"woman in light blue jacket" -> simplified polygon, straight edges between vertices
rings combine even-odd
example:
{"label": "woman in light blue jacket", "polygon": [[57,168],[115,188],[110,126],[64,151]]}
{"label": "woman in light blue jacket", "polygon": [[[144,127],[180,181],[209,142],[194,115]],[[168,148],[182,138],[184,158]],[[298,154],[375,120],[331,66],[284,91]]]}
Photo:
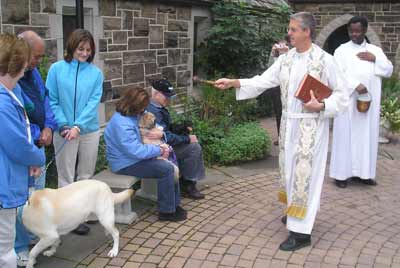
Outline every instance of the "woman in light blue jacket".
{"label": "woman in light blue jacket", "polygon": [[24,41],[10,34],[2,34],[0,37],[0,120],[1,124],[0,131],[0,242],[0,268],[17,268],[17,260],[14,248],[15,234],[16,208],[25,204],[28,197],[28,181],[29,175],[40,175],[41,170],[40,166],[44,165],[45,161],[44,153],[35,146],[32,139],[29,120],[23,105],[23,100],[21,94],[21,88],[17,85],[17,81],[22,77],[31,57],[29,45]]}
{"label": "woman in light blue jacket", "polygon": [[[77,29],[69,36],[66,46],[66,51],[64,59],[53,64],[50,69],[47,77],[46,86],[49,90],[50,104],[60,130],[59,133],[54,133],[54,147],[57,154],[56,161],[58,176],[58,187],[62,187],[74,182],[75,176],[79,180],[88,179],[92,177],[94,173],[97,157],[99,138],[99,125],[97,112],[102,93],[103,76],[101,70],[92,64],[95,54],[95,45],[94,40],[89,31],[82,29]],[[74,232],[78,234],[86,234],[90,231],[87,226],[82,224]],[[75,174],[76,161],[78,161],[77,174]]]}

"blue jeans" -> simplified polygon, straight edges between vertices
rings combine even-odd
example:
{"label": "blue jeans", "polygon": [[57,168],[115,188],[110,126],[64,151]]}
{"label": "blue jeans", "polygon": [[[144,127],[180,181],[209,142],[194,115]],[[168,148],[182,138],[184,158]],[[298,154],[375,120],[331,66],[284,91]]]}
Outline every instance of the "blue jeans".
{"label": "blue jeans", "polygon": [[150,159],[148,160],[144,160],[122,169],[116,172],[116,173],[124,175],[129,175],[144,179],[148,178],[157,179],[157,188],[158,202],[159,212],[166,213],[171,213],[175,212],[176,208],[180,203],[180,192],[179,183],[175,183],[174,178],[174,169],[173,165],[169,162],[164,160],[158,159]]}
{"label": "blue jeans", "polygon": [[[23,207],[18,209],[18,210],[16,222],[16,231],[15,246],[14,246],[16,253],[29,250],[29,245],[31,240],[35,239],[36,237],[28,231],[25,227],[22,222],[22,211],[19,210]],[[37,190],[43,189],[45,187],[45,183],[46,173],[44,170],[44,165],[42,168],[42,172],[41,176],[35,179],[34,189]]]}

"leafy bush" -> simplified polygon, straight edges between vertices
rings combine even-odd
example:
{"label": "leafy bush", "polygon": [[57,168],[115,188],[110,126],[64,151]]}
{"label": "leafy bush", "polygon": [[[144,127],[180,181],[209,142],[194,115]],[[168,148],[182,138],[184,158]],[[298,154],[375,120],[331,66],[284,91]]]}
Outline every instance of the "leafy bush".
{"label": "leafy bush", "polygon": [[[253,160],[259,159],[265,155],[270,149],[270,139],[267,133],[255,123],[257,102],[253,100],[239,102],[235,100],[234,91],[219,91],[209,86],[205,85],[201,87],[202,91],[202,98],[200,101],[189,98],[185,104],[184,112],[179,114],[172,109],[170,109],[173,122],[181,122],[185,120],[192,120],[194,134],[197,136],[202,146],[204,159],[207,165],[219,164],[226,165]],[[240,145],[232,147],[230,146],[237,141]],[[233,151],[227,152],[228,148]],[[250,141],[254,138],[254,142]]]}
{"label": "leafy bush", "polygon": [[400,132],[400,80],[395,76],[391,77],[391,78],[383,80],[382,91],[381,114],[381,118],[389,124],[389,130],[395,132]]}
{"label": "leafy bush", "polygon": [[399,132],[400,130],[400,102],[398,97],[389,97],[382,101],[381,108],[381,116],[383,119],[389,123],[389,129],[393,132]]}
{"label": "leafy bush", "polygon": [[289,17],[290,11],[289,6],[284,6],[269,10],[258,11],[252,8],[247,4],[243,2],[236,3],[231,1],[219,1],[212,9],[214,17],[214,24],[210,30],[205,43],[203,43],[195,62],[199,62],[201,69],[206,71],[209,76],[214,77],[218,74],[223,76],[246,77],[252,76],[265,70],[268,62],[272,44],[277,40],[284,36]]}
{"label": "leafy bush", "polygon": [[258,124],[253,122],[235,126],[229,131],[225,137],[220,139],[209,146],[208,150],[209,156],[213,161],[215,163],[223,165],[230,165],[242,162],[261,159],[270,151],[271,141],[265,130],[261,128]]}

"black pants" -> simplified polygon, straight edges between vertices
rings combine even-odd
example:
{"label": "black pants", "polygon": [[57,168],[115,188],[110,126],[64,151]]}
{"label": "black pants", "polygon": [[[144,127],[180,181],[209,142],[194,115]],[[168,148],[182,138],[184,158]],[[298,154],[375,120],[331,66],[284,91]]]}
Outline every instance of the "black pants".
{"label": "black pants", "polygon": [[272,88],[266,91],[266,93],[271,99],[274,113],[276,117],[277,132],[279,137],[280,129],[280,125],[282,113],[281,91],[280,88],[281,87],[274,87],[276,88]]}

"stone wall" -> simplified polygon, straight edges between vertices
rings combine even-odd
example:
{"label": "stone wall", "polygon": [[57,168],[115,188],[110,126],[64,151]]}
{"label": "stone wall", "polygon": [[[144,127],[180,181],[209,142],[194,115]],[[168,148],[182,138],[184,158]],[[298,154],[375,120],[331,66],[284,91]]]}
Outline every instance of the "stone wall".
{"label": "stone wall", "polygon": [[[348,22],[349,15],[361,15],[367,17],[369,21],[370,29],[373,32],[372,37],[377,36],[378,40],[375,40],[375,43],[380,45],[388,57],[397,68],[398,71],[400,67],[400,3],[343,3],[337,4],[331,3],[327,4],[319,3],[307,3],[305,4],[292,4],[295,11],[308,11],[313,13],[317,20],[317,40],[321,43],[318,45],[323,45],[330,33],[336,29],[331,29],[332,25],[331,21],[338,21],[335,26],[340,27]],[[345,20],[341,21],[341,17],[345,18]]]}
{"label": "stone wall", "polygon": [[[192,59],[192,41],[193,31],[191,6],[180,5],[175,2],[171,5],[150,1],[116,0],[98,0],[100,21],[102,22],[100,35],[93,34],[98,46],[97,62],[102,69],[105,77],[103,101],[117,98],[123,89],[129,86],[136,86],[149,87],[151,79],[166,77],[175,85],[180,96],[185,96],[191,85]],[[56,14],[57,0],[1,0],[1,15],[0,26],[2,32],[8,32],[17,34],[22,31],[28,29],[34,30],[46,41],[47,53],[50,63],[59,60],[62,55],[57,47],[57,37],[51,34],[55,29],[57,34],[62,36],[62,25],[48,25],[55,16],[60,18],[61,14]]]}
{"label": "stone wall", "polygon": [[49,15],[51,14],[55,14],[56,10],[55,5],[55,0],[1,0],[1,19],[0,24],[2,33],[7,32],[17,34],[25,30],[32,30],[38,33],[46,41],[47,55],[51,63],[57,60],[57,43],[55,39],[50,36]]}
{"label": "stone wall", "polygon": [[191,72],[192,68],[190,57],[192,56],[191,41],[191,7],[187,6],[168,5],[160,3],[146,1],[110,0],[100,0],[100,17],[102,15],[104,36],[99,41],[99,57],[105,61],[103,65],[106,84],[105,89],[107,94],[114,98],[118,97],[123,89],[129,86],[135,86],[148,87],[152,79],[166,77],[176,85],[178,94],[185,97],[188,88],[191,84]]}

